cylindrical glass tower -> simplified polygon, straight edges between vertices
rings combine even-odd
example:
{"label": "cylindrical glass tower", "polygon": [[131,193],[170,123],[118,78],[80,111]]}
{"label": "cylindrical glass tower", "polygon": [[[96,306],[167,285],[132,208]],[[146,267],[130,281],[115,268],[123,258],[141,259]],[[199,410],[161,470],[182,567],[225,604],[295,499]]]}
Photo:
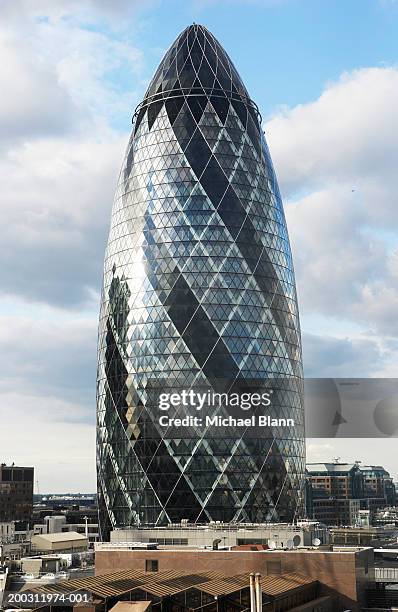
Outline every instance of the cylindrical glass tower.
{"label": "cylindrical glass tower", "polygon": [[[99,331],[97,395],[97,469],[102,538],[115,526],[165,525],[185,520],[198,523],[214,521],[241,522],[293,521],[302,513],[305,462],[301,343],[294,274],[282,202],[258,112],[229,57],[208,30],[197,24],[184,30],[165,55],[133,119],[133,127],[115,197],[106,254]],[[268,412],[272,417],[292,418],[295,426],[252,431],[210,434],[209,429],[188,428],[184,436],[160,427],[149,399],[152,385],[219,388],[219,381],[254,381],[260,389],[273,387],[274,397]]]}

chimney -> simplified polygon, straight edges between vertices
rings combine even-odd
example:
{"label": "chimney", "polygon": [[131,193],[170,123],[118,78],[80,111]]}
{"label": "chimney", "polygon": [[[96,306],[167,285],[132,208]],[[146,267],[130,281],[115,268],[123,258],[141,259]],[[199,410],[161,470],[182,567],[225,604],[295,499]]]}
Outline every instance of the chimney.
{"label": "chimney", "polygon": [[255,577],[254,573],[250,573],[250,612],[256,612],[256,602],[255,583]]}

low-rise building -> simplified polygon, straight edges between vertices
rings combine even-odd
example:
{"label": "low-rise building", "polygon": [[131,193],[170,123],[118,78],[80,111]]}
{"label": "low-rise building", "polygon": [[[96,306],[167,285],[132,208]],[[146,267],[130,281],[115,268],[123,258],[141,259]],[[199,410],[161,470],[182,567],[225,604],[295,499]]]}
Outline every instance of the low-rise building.
{"label": "low-rise building", "polygon": [[354,526],[358,523],[358,519],[360,510],[360,500],[348,499],[339,499],[325,496],[313,499],[313,508],[314,516],[321,522],[329,526],[343,525],[350,526]]}
{"label": "low-rise building", "polygon": [[80,522],[71,522],[70,518],[79,518],[79,514],[70,514],[69,511],[61,514],[55,514],[44,516],[42,523],[36,523],[33,528],[34,534],[57,533],[73,531],[85,535],[91,546],[99,539],[98,522],[93,522],[90,518],[83,514],[81,517]]}
{"label": "low-rise building", "polygon": [[[146,612],[151,608],[157,611],[163,610],[209,612],[250,610],[250,578],[248,573],[242,572],[231,577],[224,574],[221,570],[189,571],[170,569],[154,573],[133,570],[109,574],[88,579],[73,580],[52,585],[50,593],[67,599],[75,589],[82,591],[91,599],[85,608],[89,607],[92,612],[101,612],[105,609],[117,612]],[[337,597],[316,580],[298,572],[286,574],[259,576],[259,608],[264,612],[288,611],[295,612],[332,612],[340,609]],[[48,593],[46,587],[28,588],[29,595]],[[73,605],[62,604],[63,610],[70,610]],[[43,612],[50,609],[50,606],[40,608]]]}
{"label": "low-rise building", "polygon": [[330,537],[332,545],[359,546],[366,546],[379,547],[389,544],[396,543],[398,533],[397,529],[393,527],[389,528],[385,527],[334,527],[330,529]]}
{"label": "low-rise building", "polygon": [[378,511],[377,511],[374,517],[373,522],[374,526],[381,526],[388,525],[398,527],[398,507],[387,507],[383,509]]}
{"label": "low-rise building", "polygon": [[179,548],[173,547],[128,550],[116,544],[96,544],[96,576],[105,575],[112,571],[126,572],[131,571],[151,573],[155,582],[157,572],[163,572],[171,568],[175,571],[197,574],[201,572],[220,572],[227,577],[258,572],[264,577],[279,578],[286,574],[301,572],[308,578],[318,582],[323,585],[323,593],[332,594],[335,600],[334,610],[347,609],[358,610],[360,604],[365,604],[365,588],[374,582],[373,559],[373,548],[357,548],[335,551],[331,547],[287,550],[260,550],[254,546],[255,550],[238,549],[232,550],[212,550],[195,547]]}
{"label": "low-rise building", "polygon": [[291,541],[296,547],[305,546],[311,546],[314,540],[318,539],[324,544],[328,543],[328,529],[318,521],[302,521],[292,524],[287,523],[247,524],[210,523],[205,525],[197,525],[188,523],[171,525],[166,527],[123,528],[112,531],[110,537],[112,543],[140,542],[157,544],[161,546],[197,546],[213,548],[214,543],[217,542],[217,546],[228,547],[250,544],[256,544],[271,545],[275,548],[285,548]]}
{"label": "low-rise building", "polygon": [[74,532],[60,532],[62,533],[40,534],[32,536],[31,541],[32,550],[39,552],[83,552],[88,550],[88,540],[84,535]]}
{"label": "low-rise building", "polygon": [[21,560],[21,569],[24,574],[29,574],[36,578],[45,573],[53,573],[55,574],[67,568],[68,564],[66,560],[61,557],[63,556],[50,554],[51,555],[38,555],[27,557],[23,557]]}
{"label": "low-rise building", "polygon": [[394,482],[389,473],[384,467],[380,466],[364,465],[360,465],[359,468],[364,480],[364,498],[377,498],[385,500],[383,506],[394,506],[396,502],[396,495]]}
{"label": "low-rise building", "polygon": [[8,542],[13,540],[14,535],[15,531],[15,523],[14,521],[10,521],[8,522],[0,522],[0,543]]}

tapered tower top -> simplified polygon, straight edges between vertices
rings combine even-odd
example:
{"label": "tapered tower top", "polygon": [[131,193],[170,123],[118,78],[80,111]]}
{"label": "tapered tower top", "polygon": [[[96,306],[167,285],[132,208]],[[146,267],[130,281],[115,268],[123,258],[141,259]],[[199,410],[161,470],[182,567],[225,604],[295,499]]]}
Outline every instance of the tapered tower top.
{"label": "tapered tower top", "polygon": [[[250,98],[247,90],[232,61],[226,52],[216,39],[204,26],[197,24],[192,24],[185,29],[172,44],[164,56],[149,85],[142,102],[137,108],[135,115],[135,130],[138,128],[148,106],[150,107],[150,121],[155,118],[164,101],[171,101],[177,98],[193,96],[197,99],[202,96],[213,99],[229,99],[234,103],[243,102],[254,117],[260,118],[257,106]],[[245,120],[239,112],[244,125]]]}
{"label": "tapered tower top", "polygon": [[203,25],[193,24],[186,28],[177,38],[166,53],[155,74],[145,95],[145,99],[157,93],[171,91],[177,88],[188,89],[199,87],[208,90],[220,91],[249,98],[248,93],[237,71],[228,55],[212,34]]}

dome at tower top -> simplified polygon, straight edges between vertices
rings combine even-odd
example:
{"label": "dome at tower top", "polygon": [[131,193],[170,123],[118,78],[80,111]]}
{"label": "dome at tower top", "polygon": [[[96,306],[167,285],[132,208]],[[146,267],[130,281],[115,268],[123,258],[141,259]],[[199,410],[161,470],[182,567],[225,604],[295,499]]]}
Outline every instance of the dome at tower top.
{"label": "dome at tower top", "polygon": [[228,55],[211,33],[203,25],[193,24],[185,29],[177,38],[165,54],[149,85],[143,100],[138,106],[133,118],[136,132],[147,110],[151,126],[165,102],[171,124],[185,99],[191,107],[195,105],[200,116],[208,99],[220,112],[221,121],[231,101],[245,126],[248,114],[252,116],[256,130],[260,130],[261,118],[256,104],[251,100],[242,80]]}
{"label": "dome at tower top", "polygon": [[199,88],[204,90],[208,93],[228,95],[228,97],[249,98],[248,93],[237,71],[228,55],[212,34],[203,25],[193,24],[186,28],[176,39],[166,53],[150,83],[144,98],[144,103],[157,94],[162,94],[162,98],[173,92],[183,90],[185,94],[193,89],[192,93],[198,93]]}

